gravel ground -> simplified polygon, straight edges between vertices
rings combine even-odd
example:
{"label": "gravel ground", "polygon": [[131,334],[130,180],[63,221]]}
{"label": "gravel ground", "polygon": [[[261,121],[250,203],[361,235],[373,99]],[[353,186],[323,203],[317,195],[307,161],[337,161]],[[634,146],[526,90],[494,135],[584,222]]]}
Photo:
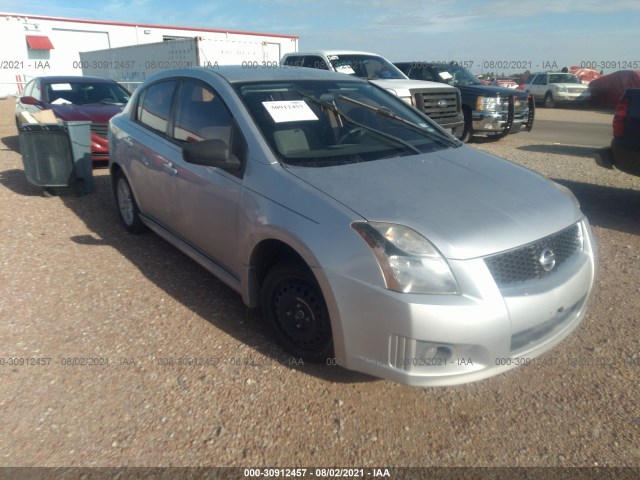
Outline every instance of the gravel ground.
{"label": "gravel ground", "polygon": [[[153,233],[136,237],[126,234],[118,223],[105,169],[95,171],[96,193],[83,197],[48,197],[25,181],[12,112],[13,99],[0,100],[0,357],[5,364],[0,366],[0,466],[585,466],[640,466],[640,415],[638,377],[640,369],[640,178],[598,168],[585,147],[531,145],[524,133],[495,142],[477,141],[474,146],[510,159],[558,180],[576,193],[592,223],[600,248],[600,268],[586,319],[576,332],[544,357],[547,362],[526,366],[476,384],[443,388],[413,388],[349,372],[337,367],[292,364],[261,329],[259,316],[242,305],[241,298]],[[163,359],[184,357],[211,359],[208,365],[165,365]],[[73,358],[107,359],[108,365],[63,365]],[[10,358],[42,358],[41,365],[9,365]]]}

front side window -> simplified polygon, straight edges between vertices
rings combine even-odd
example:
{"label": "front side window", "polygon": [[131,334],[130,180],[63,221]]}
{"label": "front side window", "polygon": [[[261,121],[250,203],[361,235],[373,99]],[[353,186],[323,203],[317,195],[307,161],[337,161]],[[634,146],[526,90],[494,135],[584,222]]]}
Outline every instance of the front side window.
{"label": "front side window", "polygon": [[36,84],[37,80],[31,80],[26,86],[24,89],[23,94],[25,96],[34,96],[32,92],[33,92],[34,86]]}
{"label": "front side window", "polygon": [[224,103],[214,91],[200,82],[185,80],[178,97],[177,108],[172,137],[180,142],[193,142],[212,139],[221,139],[229,146],[232,121],[231,116]]}
{"label": "front side window", "polygon": [[174,91],[177,84],[177,81],[165,81],[167,82],[156,83],[149,86],[141,95],[141,100],[138,105],[137,114],[137,120],[142,124],[162,134],[166,133],[170,114]]}
{"label": "front side window", "polygon": [[546,85],[547,83],[547,78],[545,74],[540,74],[535,77],[532,83],[532,84],[537,85]]}
{"label": "front side window", "polygon": [[296,81],[287,83],[275,82],[237,84],[235,88],[278,159],[285,163],[313,167],[317,167],[375,160],[384,158],[412,155],[459,146],[458,142],[433,127],[431,122],[396,97],[371,84],[358,81]]}
{"label": "front side window", "polygon": [[37,99],[38,100],[42,101],[42,94],[40,86],[40,83],[36,80],[37,81],[33,81],[32,89],[30,95]]}

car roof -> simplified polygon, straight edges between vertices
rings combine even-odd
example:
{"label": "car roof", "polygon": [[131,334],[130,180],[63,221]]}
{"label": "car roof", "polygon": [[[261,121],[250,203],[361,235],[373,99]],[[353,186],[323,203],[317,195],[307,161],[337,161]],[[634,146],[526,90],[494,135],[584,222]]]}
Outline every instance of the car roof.
{"label": "car roof", "polygon": [[222,77],[229,83],[252,82],[281,81],[308,80],[315,80],[365,82],[364,80],[355,77],[351,77],[344,74],[320,69],[297,67],[279,66],[274,68],[258,66],[257,68],[250,68],[246,66],[218,66],[214,68],[197,67],[185,69],[169,70],[159,73],[149,78],[150,81],[177,76],[191,76],[196,72],[207,75]]}
{"label": "car roof", "polygon": [[382,55],[375,53],[363,51],[341,50],[312,50],[314,51],[297,52],[286,54],[285,57],[295,56],[316,55],[324,55],[328,56],[333,55],[368,55],[382,57]]}
{"label": "car roof", "polygon": [[557,72],[547,71],[545,72],[541,72],[530,74],[533,75],[551,74],[565,74],[574,75],[570,72]]}
{"label": "car roof", "polygon": [[44,76],[36,78],[43,83],[106,83],[117,83],[110,79],[105,78],[101,77],[85,76]]}
{"label": "car roof", "polygon": [[452,63],[450,63],[432,62],[428,61],[407,61],[403,62],[393,62],[395,66],[396,65],[414,65],[415,67],[432,66],[460,66]]}

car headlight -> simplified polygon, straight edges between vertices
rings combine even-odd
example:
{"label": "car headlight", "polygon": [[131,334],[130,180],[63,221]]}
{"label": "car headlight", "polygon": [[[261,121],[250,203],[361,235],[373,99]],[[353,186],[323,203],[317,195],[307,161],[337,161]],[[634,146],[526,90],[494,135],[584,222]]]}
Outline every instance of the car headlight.
{"label": "car headlight", "polygon": [[567,92],[567,90],[566,86],[562,85],[557,85],[556,87],[557,91],[565,93]]}
{"label": "car headlight", "polygon": [[406,293],[439,294],[459,294],[459,287],[448,264],[444,258],[431,242],[415,231],[402,225],[378,222],[354,222],[351,227],[362,237],[372,250],[383,274],[386,286],[390,290]]}
{"label": "car headlight", "polygon": [[500,97],[489,97],[479,96],[477,100],[476,110],[483,111],[497,112],[500,107]]}
{"label": "car headlight", "polygon": [[415,104],[412,96],[400,96],[399,98],[408,104],[412,106],[415,106]]}

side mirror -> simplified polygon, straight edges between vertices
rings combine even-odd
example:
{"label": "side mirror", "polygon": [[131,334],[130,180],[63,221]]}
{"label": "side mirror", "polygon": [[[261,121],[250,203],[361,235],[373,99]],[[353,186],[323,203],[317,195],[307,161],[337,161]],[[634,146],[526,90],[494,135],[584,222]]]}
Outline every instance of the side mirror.
{"label": "side mirror", "polygon": [[225,169],[235,171],[240,170],[242,165],[239,159],[234,155],[229,153],[229,147],[226,142],[218,139],[213,139],[190,143],[183,146],[183,159],[188,163]]}
{"label": "side mirror", "polygon": [[21,97],[20,98],[20,102],[27,105],[42,106],[42,102],[41,102],[34,97],[32,96],[23,96]]}

